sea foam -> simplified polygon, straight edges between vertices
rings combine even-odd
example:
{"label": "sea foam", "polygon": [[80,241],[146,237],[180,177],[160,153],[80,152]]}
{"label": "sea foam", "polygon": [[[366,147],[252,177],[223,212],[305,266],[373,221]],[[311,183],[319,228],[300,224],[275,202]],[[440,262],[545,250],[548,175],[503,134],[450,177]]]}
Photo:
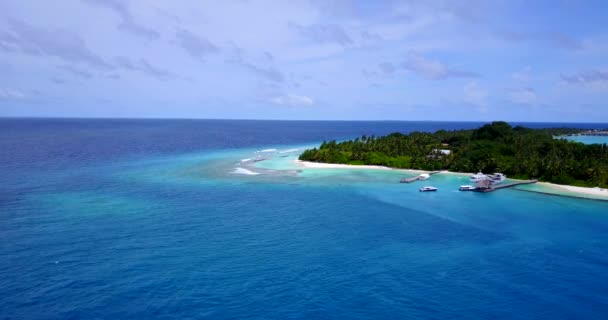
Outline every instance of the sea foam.
{"label": "sea foam", "polygon": [[231,173],[236,174],[253,175],[257,175],[261,173],[254,172],[250,170],[243,168],[236,168],[236,169],[231,172]]}

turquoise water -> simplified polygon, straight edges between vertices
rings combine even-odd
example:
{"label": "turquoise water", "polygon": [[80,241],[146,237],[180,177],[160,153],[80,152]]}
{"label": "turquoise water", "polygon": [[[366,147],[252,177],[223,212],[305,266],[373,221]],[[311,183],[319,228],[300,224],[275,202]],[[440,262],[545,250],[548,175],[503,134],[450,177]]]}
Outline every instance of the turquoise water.
{"label": "turquoise water", "polygon": [[[608,270],[608,202],[559,197],[512,189],[486,194],[456,191],[459,185],[469,183],[466,176],[440,174],[423,183],[398,184],[400,178],[411,174],[394,170],[345,169],[306,169],[294,162],[299,151],[327,137],[337,139],[361,134],[471,126],[467,123],[319,123],[176,121],[41,121],[32,123],[12,123],[0,140],[1,150],[11,150],[0,155],[0,170],[4,179],[0,191],[0,316],[13,319],[71,318],[350,319],[366,318],[431,319],[597,319],[608,313],[608,283],[603,280]],[[436,193],[419,193],[418,188],[426,183],[440,188]],[[254,163],[243,159],[267,159]]]}
{"label": "turquoise water", "polygon": [[608,136],[564,136],[566,137],[561,137],[561,138],[577,142],[580,142],[586,144],[608,144]]}

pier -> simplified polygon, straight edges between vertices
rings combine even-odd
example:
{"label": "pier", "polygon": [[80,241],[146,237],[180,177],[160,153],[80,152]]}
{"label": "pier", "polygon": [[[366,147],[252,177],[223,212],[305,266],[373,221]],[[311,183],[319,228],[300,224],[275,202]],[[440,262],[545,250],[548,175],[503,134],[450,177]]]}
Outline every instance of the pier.
{"label": "pier", "polygon": [[493,186],[491,185],[486,187],[482,187],[478,186],[473,190],[472,191],[485,193],[490,192],[501,189],[509,188],[521,185],[533,184],[538,182],[538,180],[526,180],[524,181],[520,181],[504,184]]}
{"label": "pier", "polygon": [[400,183],[410,183],[421,180],[425,180],[429,178],[430,176],[441,172],[442,171],[435,171],[425,174],[421,174],[417,176],[409,178],[402,178],[400,181]]}
{"label": "pier", "polygon": [[420,180],[422,180],[421,176],[414,176],[416,177],[406,178],[402,178],[400,181],[400,183],[411,183]]}

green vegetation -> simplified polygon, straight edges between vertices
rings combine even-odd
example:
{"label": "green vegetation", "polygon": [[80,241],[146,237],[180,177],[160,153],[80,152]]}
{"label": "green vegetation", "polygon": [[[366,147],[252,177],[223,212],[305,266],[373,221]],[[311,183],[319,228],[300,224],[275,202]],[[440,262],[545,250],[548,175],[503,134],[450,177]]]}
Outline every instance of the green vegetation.
{"label": "green vegetation", "polygon": [[[381,165],[397,168],[432,170],[448,170],[460,172],[476,172],[480,170],[485,173],[502,172],[512,178],[528,179],[535,178],[544,181],[562,184],[592,187],[608,187],[608,145],[590,145],[552,138],[556,136],[581,132],[582,130],[565,128],[533,129],[518,126],[514,127],[505,122],[494,122],[475,130],[439,131],[433,133],[413,132],[409,134],[394,133],[383,137],[365,136],[353,140],[341,142],[331,141],[325,142],[318,148],[306,150],[300,156],[300,160],[329,163]],[[442,150],[451,150],[448,154]]]}

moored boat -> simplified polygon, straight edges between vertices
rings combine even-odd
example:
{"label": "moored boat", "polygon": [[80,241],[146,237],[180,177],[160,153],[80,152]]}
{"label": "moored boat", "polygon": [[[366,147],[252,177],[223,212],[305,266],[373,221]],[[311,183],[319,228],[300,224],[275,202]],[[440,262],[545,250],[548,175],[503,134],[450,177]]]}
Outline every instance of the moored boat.
{"label": "moored boat", "polygon": [[471,176],[470,179],[471,182],[475,182],[475,183],[480,181],[489,179],[491,178],[481,172],[479,172],[476,174]]}
{"label": "moored boat", "polygon": [[419,189],[420,192],[430,192],[437,191],[438,189],[434,187],[430,186],[426,186]]}
{"label": "moored boat", "polygon": [[505,175],[501,173],[496,173],[490,177],[493,184],[498,184],[502,183],[506,179],[506,175]]}
{"label": "moored boat", "polygon": [[463,185],[459,187],[459,191],[474,191],[475,189],[475,187],[473,186],[467,185]]}

